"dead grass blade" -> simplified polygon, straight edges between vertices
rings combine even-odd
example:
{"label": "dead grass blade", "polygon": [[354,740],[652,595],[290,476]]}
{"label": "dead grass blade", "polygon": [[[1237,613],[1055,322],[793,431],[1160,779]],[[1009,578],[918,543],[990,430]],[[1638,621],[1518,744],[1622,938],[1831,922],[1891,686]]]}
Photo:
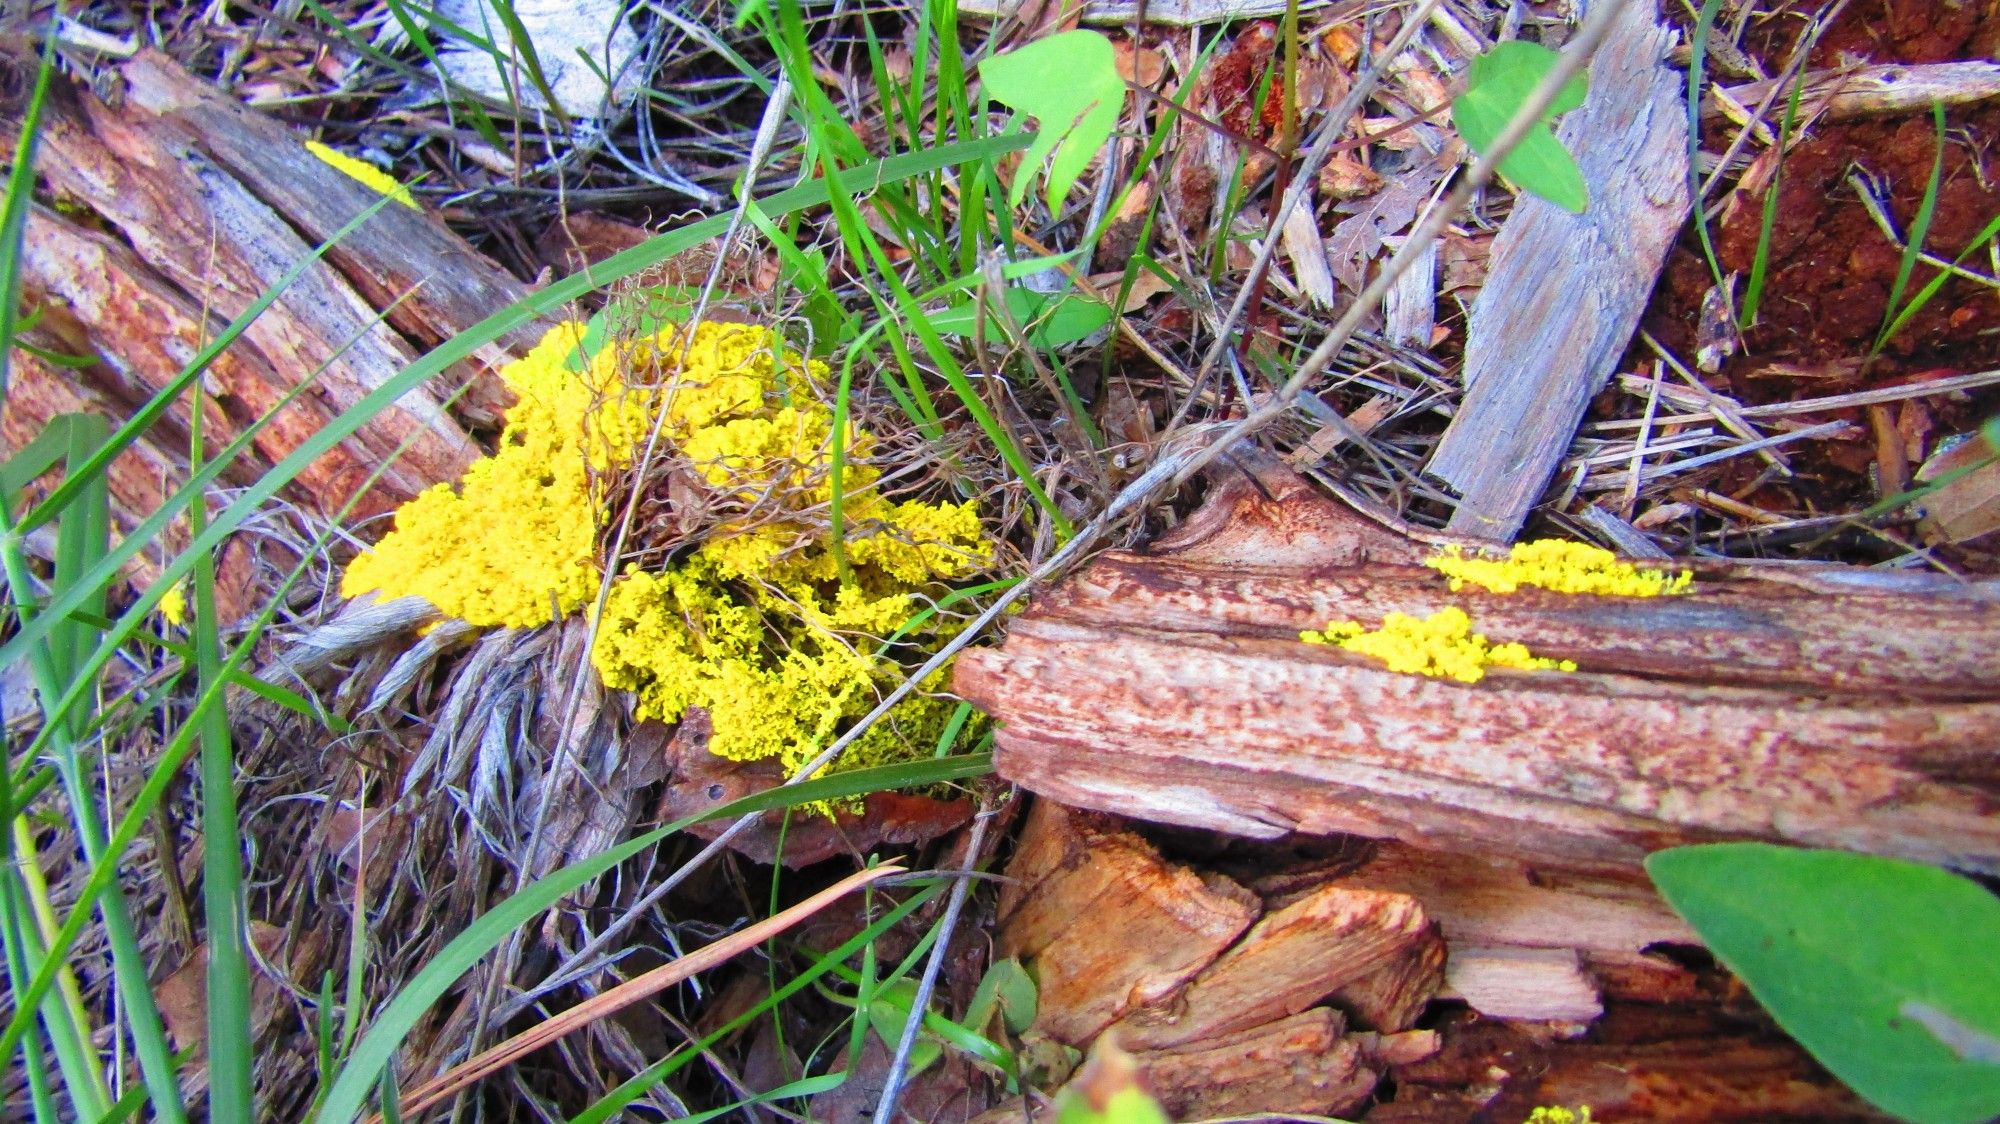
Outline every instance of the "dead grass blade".
{"label": "dead grass blade", "polygon": [[[404,1114],[419,1114],[518,1059],[586,1025],[603,1018],[701,972],[714,968],[813,916],[847,894],[892,875],[905,873],[905,867],[892,863],[860,871],[792,907],[587,1000],[533,1028],[496,1045],[408,1093],[401,1107]],[[382,1124],[382,1116],[371,1116],[369,1124]]]}

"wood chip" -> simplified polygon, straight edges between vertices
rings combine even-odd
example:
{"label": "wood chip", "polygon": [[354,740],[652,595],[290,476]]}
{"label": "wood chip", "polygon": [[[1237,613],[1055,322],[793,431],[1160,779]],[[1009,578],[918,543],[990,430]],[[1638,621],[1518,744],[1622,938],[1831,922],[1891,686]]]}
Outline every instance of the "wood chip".
{"label": "wood chip", "polygon": [[1576,216],[1534,196],[1521,196],[1494,246],[1491,271],[1472,311],[1464,369],[1467,393],[1426,470],[1462,497],[1448,527],[1455,533],[1505,541],[1514,536],[1564,456],[1590,398],[1604,386],[1635,328],[1687,209],[1685,114],[1676,112],[1683,78],[1663,63],[1676,35],[1655,21],[1650,7],[1626,4],[1592,64],[1589,96],[1582,107],[1565,116],[1558,134],[1580,163],[1591,196],[1585,213]]}

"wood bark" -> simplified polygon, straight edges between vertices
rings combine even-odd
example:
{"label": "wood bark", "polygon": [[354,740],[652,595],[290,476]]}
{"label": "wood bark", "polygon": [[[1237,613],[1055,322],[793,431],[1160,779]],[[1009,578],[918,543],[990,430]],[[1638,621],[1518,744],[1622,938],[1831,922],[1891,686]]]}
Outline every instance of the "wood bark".
{"label": "wood bark", "polygon": [[[1028,789],[1073,805],[1253,837],[1345,833],[1635,880],[1644,855],[1663,846],[1708,840],[1755,839],[1842,847],[2000,874],[2000,595],[1994,587],[1831,567],[1700,565],[1693,593],[1651,599],[1449,590],[1446,580],[1419,563],[1432,546],[1373,523],[1271,464],[1227,479],[1178,535],[1147,554],[1109,553],[1040,600],[1014,623],[1002,647],[968,652],[957,662],[956,690],[999,719],[997,769]],[[1461,605],[1487,637],[1578,662],[1578,673],[1496,670],[1475,684],[1389,672],[1374,658],[1299,642],[1299,631],[1353,618],[1373,627],[1388,612],[1425,613]]]}

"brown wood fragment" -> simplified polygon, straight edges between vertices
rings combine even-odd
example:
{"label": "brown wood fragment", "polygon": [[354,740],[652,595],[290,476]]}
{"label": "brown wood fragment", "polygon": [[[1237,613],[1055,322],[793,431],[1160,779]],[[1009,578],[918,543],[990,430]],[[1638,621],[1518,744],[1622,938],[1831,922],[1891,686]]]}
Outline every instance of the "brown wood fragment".
{"label": "brown wood fragment", "polygon": [[[324,240],[376,199],[371,191],[311,156],[291,129],[233,102],[154,52],[142,52],[123,68],[123,84],[109,104],[89,91],[59,81],[47,104],[38,168],[66,210],[37,209],[29,219],[23,252],[24,304],[41,314],[32,341],[99,361],[72,373],[25,365],[11,390],[25,396],[22,419],[62,396],[48,381],[80,383],[90,408],[120,422],[177,376],[201,349]],[[392,205],[375,214],[301,274],[208,369],[206,435],[211,449],[238,436],[260,417],[270,415],[226,480],[254,479],[434,346],[520,299],[525,289],[427,214]],[[524,324],[459,368],[407,393],[298,475],[286,498],[323,513],[341,506],[377,468],[387,467],[359,513],[380,512],[434,483],[454,479],[478,452],[457,418],[484,426],[496,420],[504,391],[481,382],[447,411],[446,400],[465,382],[539,336],[541,324]],[[146,439],[183,457],[188,429],[185,402],[172,405]],[[128,526],[151,512],[138,488],[114,487],[117,520]],[[11,143],[16,116],[0,118],[0,142]]]}
{"label": "brown wood fragment", "polygon": [[1710,1005],[1666,1008],[1637,1004],[1613,1007],[1587,1036],[1555,1039],[1535,1026],[1447,1013],[1437,1028],[1444,1048],[1431,1057],[1397,1068],[1394,1100],[1372,1107],[1364,1118],[1371,1124],[1423,1124],[1443,1120],[1521,1121],[1539,1105],[1590,1106],[1594,1119],[1700,1124],[1721,1120],[1752,1121],[1807,1120],[1873,1121],[1882,1119],[1759,1016],[1739,1017]]}
{"label": "brown wood fragment", "polygon": [[1034,960],[1040,988],[1036,1028],[1067,1045],[1084,1045],[1131,1009],[1167,1001],[1252,925],[1260,909],[1253,895],[1222,878],[1205,879],[1186,868],[1168,866],[1146,842],[1122,831],[1090,830],[1048,802],[1039,802],[1025,832],[1046,831],[1061,836],[1060,852],[1072,859],[1040,879],[1037,887],[1003,921],[997,954]]}
{"label": "brown wood fragment", "polygon": [[[114,110],[81,91],[54,101],[39,141],[46,158],[40,166],[53,189],[83,203],[119,230],[142,259],[195,305],[227,320],[239,315],[311,252],[283,216],[203,155],[201,144],[183,129],[137,109]],[[416,353],[323,261],[308,266],[279,300],[247,328],[243,338],[289,381],[302,381],[317,371],[310,393],[334,413],[348,408],[414,359]],[[407,495],[431,482],[454,478],[477,451],[431,392],[419,388],[354,434],[355,453],[372,465],[386,462],[405,438],[411,443],[387,477],[390,489]],[[126,339],[98,350],[133,350],[143,341]]]}
{"label": "brown wood fragment", "polygon": [[[181,69],[169,56],[144,49],[122,68],[126,118],[176,126],[208,157],[312,243],[325,242],[377,199],[375,192],[309,154],[298,134],[271,118],[250,109]],[[329,249],[328,260],[371,308],[386,310],[388,322],[420,350],[433,347],[528,294],[526,287],[428,214],[391,203]],[[493,369],[535,344],[548,325],[539,319],[516,328],[474,353],[479,365]],[[492,414],[505,391],[490,382],[474,386],[468,406]],[[473,378],[479,367],[460,369],[449,376],[453,386]]]}
{"label": "brown wood fragment", "polygon": [[[1116,1025],[1122,1044],[1134,1049],[1174,1048],[1295,1015],[1327,995],[1352,986],[1405,959],[1421,963],[1417,952],[1431,934],[1431,925],[1418,902],[1407,895],[1352,889],[1330,884],[1262,918],[1233,946],[1191,981],[1166,1007],[1154,1006],[1136,1012]],[[1435,975],[1419,986],[1419,1008],[1437,988]],[[1407,1030],[1404,1023],[1373,1029]],[[1403,1014],[1406,1004],[1397,1004],[1396,1013]]]}
{"label": "brown wood fragment", "polygon": [[1646,4],[1625,4],[1592,63],[1588,99],[1560,123],[1559,138],[1576,157],[1591,195],[1585,212],[1576,216],[1542,199],[1522,193],[1494,245],[1491,270],[1470,317],[1464,366],[1466,395],[1425,471],[1452,487],[1462,498],[1449,526],[1455,533],[1505,541],[1513,537],[1567,450],[1588,400],[1603,387],[1628,342],[1686,213],[1687,129],[1678,102],[1685,82],[1664,61],[1676,38]]}
{"label": "brown wood fragment", "polygon": [[1271,1112],[1325,1116],[1344,1113],[1366,1100],[1381,1075],[1363,1065],[1358,1044],[1343,1038],[1340,1015],[1321,1007],[1270,1023],[1178,1049],[1134,1052],[1141,1080],[1174,1119],[1193,1120]]}
{"label": "brown wood fragment", "polygon": [[[1823,567],[1703,566],[1693,594],[1653,599],[1450,591],[1443,578],[1414,563],[1428,548],[1365,520],[1274,466],[1254,481],[1225,477],[1212,501],[1152,555],[1107,554],[1017,619],[1001,648],[966,652],[957,663],[956,689],[999,719],[997,766],[1005,777],[1065,803],[1266,839],[1288,832],[1356,834],[1631,879],[1645,853],[1676,843],[1744,837],[1842,847],[2000,873],[2000,765],[1990,750],[2000,733],[2000,595],[1990,584],[1943,585]],[[1372,658],[1297,642],[1298,631],[1346,618],[1377,624],[1387,611],[1428,612],[1449,604],[1463,606],[1482,633],[1580,663],[1577,674],[1497,671],[1475,684],[1392,673]]]}
{"label": "brown wood fragment", "polygon": [[[156,389],[169,385],[204,346],[226,326],[188,295],[158,274],[124,244],[38,206],[27,221],[22,258],[23,301],[77,327],[57,346],[74,348],[101,359],[100,367],[77,381],[121,394],[115,403],[107,394],[97,404],[115,423],[138,409]],[[219,353],[204,377],[214,404],[206,419],[210,449],[247,429],[268,412],[272,417],[250,440],[261,466],[275,464],[331,422],[336,412],[322,396],[307,392],[280,408],[304,373],[275,369],[258,348],[239,345]],[[360,489],[376,466],[374,445],[338,447],[300,471],[298,489],[337,504]],[[385,491],[392,496],[409,496],[436,480],[420,474],[453,470],[454,460],[441,463],[407,462],[385,473]],[[376,426],[380,440],[408,435],[405,416],[390,411]],[[273,307],[264,316],[283,320],[288,309]],[[380,503],[361,505],[362,515],[385,509]],[[162,485],[176,486],[186,478],[184,469]],[[186,426],[177,426],[184,465]],[[159,506],[155,503],[126,510],[144,514]],[[61,373],[56,380],[78,379],[75,374]]]}
{"label": "brown wood fragment", "polygon": [[1565,949],[1497,949],[1460,945],[1452,947],[1445,971],[1445,994],[1465,1000],[1472,1008],[1485,1012],[1502,1011],[1510,1018],[1571,1024],[1580,1029],[1604,1012],[1598,992],[1576,953]]}
{"label": "brown wood fragment", "polygon": [[[1439,987],[1443,946],[1420,904],[1405,894],[1345,887],[1325,879],[1277,906],[1221,875],[1172,863],[1116,820],[1036,801],[1008,872],[1011,888],[1000,919],[999,953],[1020,956],[1041,984],[1035,1030],[1082,1049],[1110,1040],[1132,1053],[1143,1081],[1180,1119],[1255,1111],[1343,1112],[1371,1092],[1383,1063],[1373,1058],[1426,1056],[1433,1044],[1378,1032],[1404,1032]],[[1350,1014],[1364,1020],[1356,1040],[1346,1038]]]}

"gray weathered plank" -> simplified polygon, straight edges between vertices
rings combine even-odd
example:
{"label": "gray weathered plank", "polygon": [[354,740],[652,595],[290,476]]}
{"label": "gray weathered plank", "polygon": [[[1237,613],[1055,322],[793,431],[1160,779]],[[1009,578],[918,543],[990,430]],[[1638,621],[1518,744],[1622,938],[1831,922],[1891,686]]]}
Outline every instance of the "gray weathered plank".
{"label": "gray weathered plank", "polygon": [[1559,135],[1581,166],[1591,197],[1581,216],[1524,193],[1493,245],[1492,268],[1471,316],[1465,365],[1466,396],[1426,470],[1462,496],[1450,530],[1495,541],[1513,538],[1569,446],[1588,400],[1604,385],[1632,334],[1687,209],[1687,135],[1678,73],[1664,64],[1675,33],[1654,22],[1651,5],[1628,3],[1591,65],[1589,98],[1563,120]]}

